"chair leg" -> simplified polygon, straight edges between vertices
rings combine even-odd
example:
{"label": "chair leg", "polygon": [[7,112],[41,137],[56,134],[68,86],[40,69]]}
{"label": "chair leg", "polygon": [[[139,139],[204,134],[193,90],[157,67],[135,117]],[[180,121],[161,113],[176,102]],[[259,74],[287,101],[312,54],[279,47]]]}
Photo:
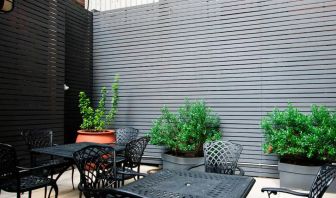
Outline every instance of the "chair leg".
{"label": "chair leg", "polygon": [[[137,173],[139,174],[140,172],[140,164],[137,168]],[[140,178],[140,177],[138,174],[137,177],[138,181]]]}
{"label": "chair leg", "polygon": [[47,194],[47,187],[46,185],[44,192],[44,198],[46,198]]}
{"label": "chair leg", "polygon": [[32,192],[30,189],[28,196],[28,198],[31,198]]}
{"label": "chair leg", "polygon": [[125,178],[124,179],[124,174],[122,174],[122,184],[120,185],[124,186]]}
{"label": "chair leg", "polygon": [[[51,188],[54,188],[55,194],[55,198],[59,197],[58,196],[58,187],[56,183],[57,182],[53,182],[51,185]],[[50,198],[51,194],[51,192],[50,190],[48,198]]]}
{"label": "chair leg", "polygon": [[75,189],[74,182],[74,165],[72,165],[72,183],[73,189]]}
{"label": "chair leg", "polygon": [[17,198],[20,198],[21,197],[21,193],[19,192],[17,192]]}

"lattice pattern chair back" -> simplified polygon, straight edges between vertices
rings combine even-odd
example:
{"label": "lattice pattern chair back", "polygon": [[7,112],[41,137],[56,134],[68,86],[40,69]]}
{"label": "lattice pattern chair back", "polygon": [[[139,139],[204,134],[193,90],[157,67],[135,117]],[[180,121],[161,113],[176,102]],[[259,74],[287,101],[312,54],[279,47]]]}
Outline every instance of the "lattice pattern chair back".
{"label": "lattice pattern chair back", "polygon": [[[15,148],[11,145],[5,144],[0,143],[0,189],[9,192],[17,192],[17,197],[21,197],[21,193],[29,191],[28,196],[29,198],[32,197],[32,190],[44,187],[47,189],[47,186],[51,186],[55,191],[55,197],[57,198],[58,194],[58,189],[57,185],[55,181],[49,178],[37,176],[38,175],[32,174],[36,171],[42,167],[25,168],[17,166],[17,160]],[[45,195],[46,197],[46,190]]]}
{"label": "lattice pattern chair back", "polygon": [[334,165],[325,165],[321,167],[313,183],[309,193],[309,198],[322,198],[323,195],[334,179],[335,179],[336,175],[336,166]]}
{"label": "lattice pattern chair back", "polygon": [[[29,149],[30,150],[34,148],[38,148],[54,146],[53,141],[53,131],[49,129],[28,129],[22,131],[21,134],[25,142]],[[51,178],[53,178],[53,174],[58,173],[62,171],[66,168],[70,166],[72,167],[72,179],[73,189],[75,189],[74,186],[74,168],[71,162],[61,159],[54,159],[50,156],[47,156],[42,154],[32,153],[31,151],[30,155],[31,165],[33,166],[48,165],[52,166],[49,169],[48,173],[44,173],[51,175]],[[56,180],[57,180],[60,175],[59,175]]]}
{"label": "lattice pattern chair back", "polygon": [[131,127],[127,127],[129,128],[120,128],[116,130],[116,135],[117,143],[120,144],[126,144],[131,141],[134,140],[136,140],[139,132],[139,130]]}
{"label": "lattice pattern chair back", "polygon": [[145,149],[150,139],[149,137],[143,137],[135,140],[133,140],[126,145],[125,152],[125,160],[124,165],[125,167],[134,168],[139,167],[141,162],[142,157]]}
{"label": "lattice pattern chair back", "polygon": [[114,158],[113,156],[114,150],[112,147],[100,145],[96,145],[92,146],[88,146],[74,153],[73,155],[75,163],[80,173],[80,182],[79,189],[83,192],[86,197],[97,197],[96,193],[97,193],[99,189],[105,189],[112,188],[115,183],[114,171],[115,169],[113,163]]}
{"label": "lattice pattern chair back", "polygon": [[0,142],[0,190],[1,188],[1,184],[5,182],[6,182],[7,178],[13,178],[17,177],[17,171],[16,164],[17,166],[16,158],[16,154],[15,150],[12,146],[5,144],[1,144]]}
{"label": "lattice pattern chair back", "polygon": [[48,129],[32,129],[28,130],[23,130],[21,134],[23,137],[25,141],[25,142],[29,147],[29,149],[45,147],[52,146],[53,142],[53,134],[52,130]]}
{"label": "lattice pattern chair back", "polygon": [[235,174],[235,169],[236,171],[238,161],[243,148],[242,147],[241,145],[226,141],[219,140],[221,141],[218,141],[208,142],[203,145],[204,156],[205,160],[205,171],[208,172],[224,174],[231,174],[229,175]]}

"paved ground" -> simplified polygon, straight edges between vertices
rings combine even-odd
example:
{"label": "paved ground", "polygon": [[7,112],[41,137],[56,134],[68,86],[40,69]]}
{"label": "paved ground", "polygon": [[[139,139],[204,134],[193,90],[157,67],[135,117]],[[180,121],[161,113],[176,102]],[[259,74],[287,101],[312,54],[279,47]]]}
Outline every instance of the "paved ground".
{"label": "paved ground", "polygon": [[[58,182],[59,192],[59,198],[68,198],[79,197],[79,193],[77,189],[75,190],[72,189],[71,178],[71,171],[67,171],[59,180]],[[256,182],[248,196],[248,198],[267,198],[266,194],[260,192],[260,189],[265,186],[270,187],[279,187],[279,180],[277,179],[261,178],[256,178]],[[44,196],[44,190],[34,190],[32,196],[34,198],[43,198]],[[11,193],[7,193],[2,191],[0,195],[0,198],[15,198],[16,194]],[[278,198],[291,198],[297,197],[279,193],[278,195],[271,197]],[[156,168],[156,167],[147,166],[143,166],[141,170],[141,172],[146,172],[151,169]],[[324,198],[336,198],[336,194],[325,193]],[[79,175],[78,171],[75,170],[75,185],[78,184],[79,180]],[[24,198],[28,197],[28,193],[24,193],[22,197]]]}

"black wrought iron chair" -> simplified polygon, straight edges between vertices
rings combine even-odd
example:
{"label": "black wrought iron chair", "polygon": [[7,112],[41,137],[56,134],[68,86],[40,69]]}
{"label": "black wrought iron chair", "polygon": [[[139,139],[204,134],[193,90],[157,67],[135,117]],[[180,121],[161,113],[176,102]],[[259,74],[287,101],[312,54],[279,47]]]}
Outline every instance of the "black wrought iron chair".
{"label": "black wrought iron chair", "polygon": [[73,155],[75,163],[80,173],[80,183],[78,187],[80,191],[80,198],[83,192],[86,197],[99,197],[102,189],[104,190],[111,189],[116,185],[115,174],[116,169],[113,162],[114,158],[114,148],[112,147],[101,145],[95,145],[86,147],[74,153]]}
{"label": "black wrought iron chair", "polygon": [[261,192],[267,192],[269,198],[270,198],[271,194],[277,195],[278,192],[282,193],[286,193],[298,196],[312,198],[322,198],[324,194],[328,188],[335,178],[336,176],[336,166],[334,165],[325,165],[320,168],[320,169],[308,193],[299,192],[291,190],[284,188],[263,188],[262,187]]}
{"label": "black wrought iron chair", "polygon": [[[74,188],[74,169],[73,162],[59,158],[57,159],[53,159],[52,156],[46,156],[42,154],[38,154],[36,153],[30,152],[30,161],[32,166],[42,166],[46,167],[45,174],[50,175],[52,179],[54,174],[58,173],[58,175],[55,180],[57,181],[58,179],[67,168],[71,167],[72,169],[72,180],[73,190]],[[34,148],[37,148],[54,146],[53,141],[53,131],[49,129],[31,129],[27,130],[22,130],[21,134],[23,137],[26,144],[30,150]]]}
{"label": "black wrought iron chair", "polygon": [[234,175],[238,172],[239,175],[244,175],[244,170],[238,166],[238,161],[243,148],[241,145],[230,142],[228,141],[221,140],[217,141],[207,142],[203,144],[204,158],[204,163],[203,163],[190,167],[189,170],[201,166],[205,165],[205,172]]}
{"label": "black wrought iron chair", "polygon": [[116,130],[116,140],[118,144],[126,144],[131,141],[137,139],[137,138],[139,131],[140,130],[130,127],[126,127],[128,128],[120,128]]}
{"label": "black wrought iron chair", "polygon": [[[32,190],[49,186],[51,185],[55,192],[55,197],[57,198],[58,194],[58,188],[55,180],[50,178],[46,177],[37,176],[32,173],[36,172],[40,172],[37,170],[43,169],[43,166],[31,168],[18,167],[17,164],[16,151],[11,145],[5,144],[0,143],[0,189],[9,192],[16,192],[18,198],[21,197],[21,193],[29,191],[29,198],[30,198],[32,194]],[[46,190],[45,192],[45,198],[46,196]]]}
{"label": "black wrought iron chair", "polygon": [[144,151],[150,139],[149,137],[141,137],[141,138],[134,140],[133,140],[126,144],[125,153],[125,160],[124,160],[121,168],[118,168],[119,172],[121,172],[124,174],[117,174],[117,180],[122,182],[122,185],[124,185],[124,181],[128,179],[135,178],[135,174],[136,175],[138,180],[140,176],[144,176],[140,172],[140,166],[142,157],[144,153]]}

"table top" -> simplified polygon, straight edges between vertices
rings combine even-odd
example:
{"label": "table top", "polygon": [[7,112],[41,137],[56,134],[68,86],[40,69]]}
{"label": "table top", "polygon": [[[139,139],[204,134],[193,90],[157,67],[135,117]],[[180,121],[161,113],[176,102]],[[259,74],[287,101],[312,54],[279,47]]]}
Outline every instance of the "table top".
{"label": "table top", "polygon": [[122,189],[145,196],[154,198],[158,197],[162,198],[169,197],[208,198],[216,197],[225,198],[242,198],[247,196],[255,182],[254,178],[246,176],[226,175],[222,174],[208,173],[196,171],[174,170],[165,169],[157,173],[151,174],[144,178],[136,181],[128,185],[121,187]]}
{"label": "table top", "polygon": [[[73,158],[73,153],[87,146],[94,145],[102,145],[102,144],[95,143],[89,142],[82,142],[80,143],[66,144],[62,145],[58,145],[50,147],[36,148],[32,149],[32,152],[39,153],[47,154],[57,156],[66,158],[71,159]],[[125,145],[109,144],[103,144],[103,145],[112,146],[115,150],[115,152],[119,152],[125,150]]]}

